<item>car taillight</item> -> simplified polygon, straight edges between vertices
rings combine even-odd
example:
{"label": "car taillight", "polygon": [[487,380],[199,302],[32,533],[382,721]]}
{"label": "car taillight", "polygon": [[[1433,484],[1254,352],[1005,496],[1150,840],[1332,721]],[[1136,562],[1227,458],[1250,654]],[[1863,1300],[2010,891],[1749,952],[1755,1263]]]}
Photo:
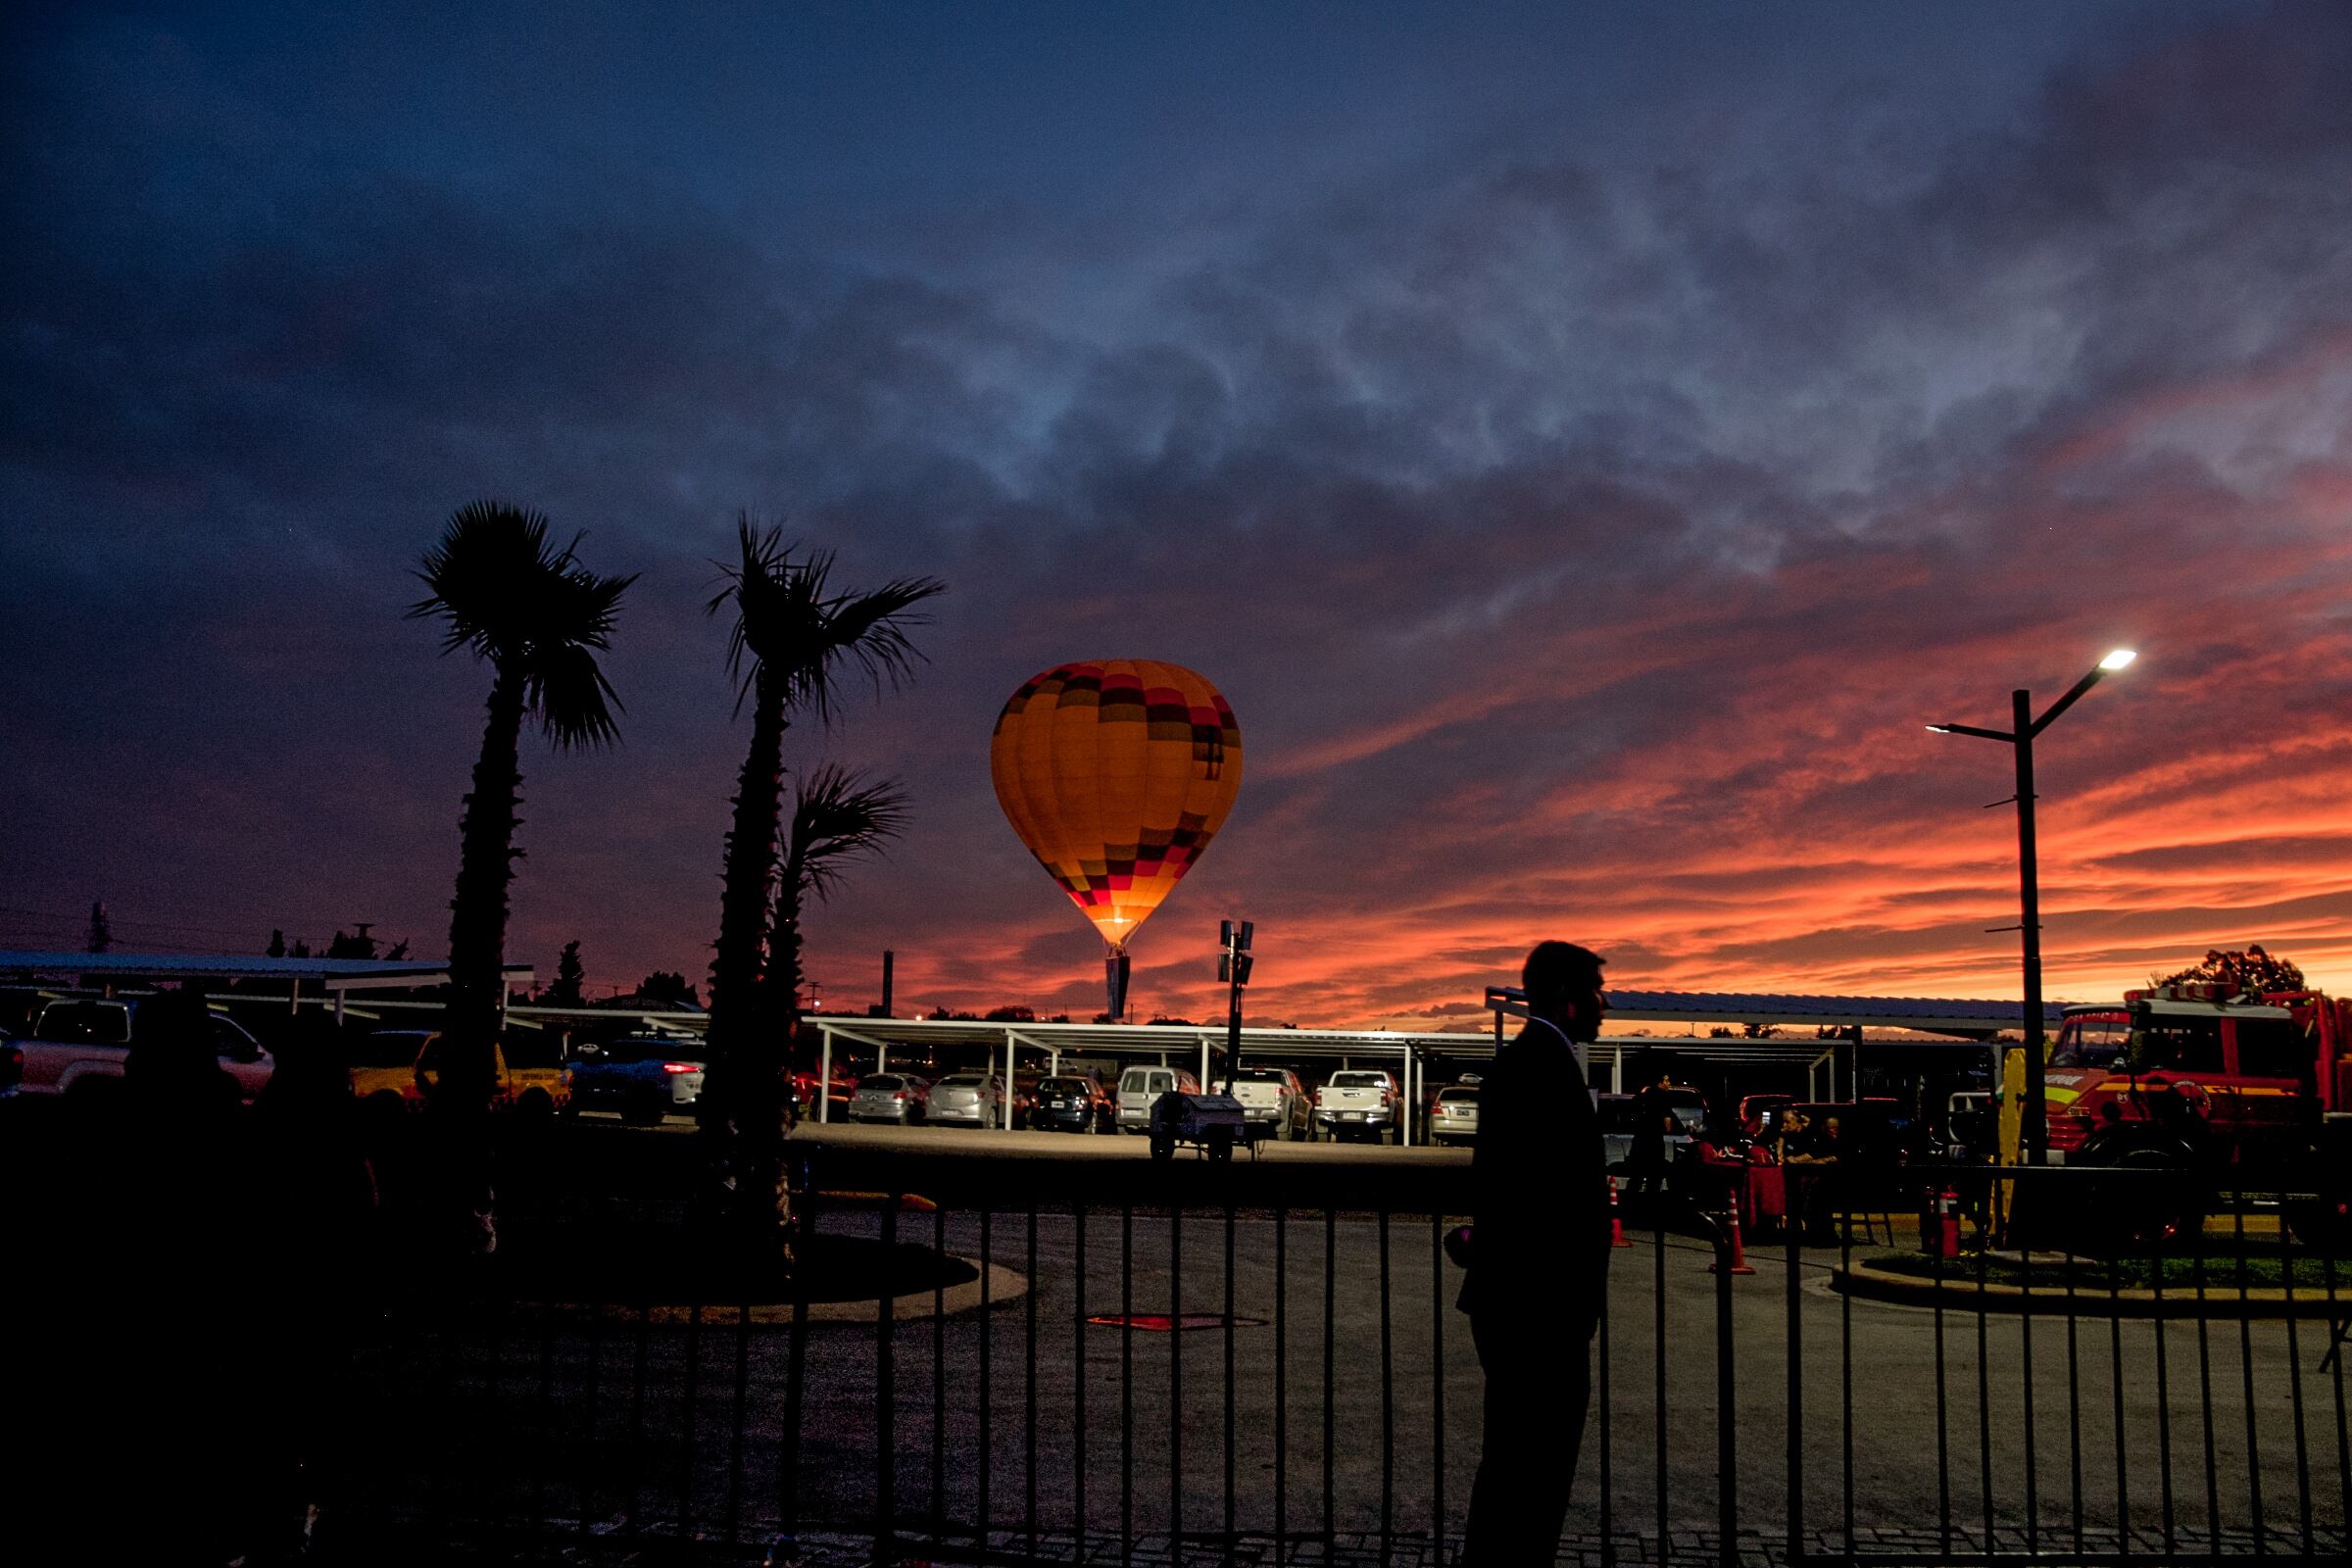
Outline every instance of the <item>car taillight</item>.
{"label": "car taillight", "polygon": [[906,1098],[904,1092],[894,1092],[891,1098],[894,1102],[904,1102]]}
{"label": "car taillight", "polygon": [[702,1071],[701,1065],[697,1063],[666,1061],[662,1064],[664,1073],[681,1074]]}

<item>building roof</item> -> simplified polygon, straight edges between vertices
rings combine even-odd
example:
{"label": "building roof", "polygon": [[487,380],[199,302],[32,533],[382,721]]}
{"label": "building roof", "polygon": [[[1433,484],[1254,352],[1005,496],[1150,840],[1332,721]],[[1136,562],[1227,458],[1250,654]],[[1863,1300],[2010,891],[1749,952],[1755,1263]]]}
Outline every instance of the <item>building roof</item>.
{"label": "building roof", "polygon": [[[252,979],[318,983],[328,991],[432,986],[448,981],[447,963],[293,956],[231,956],[145,954],[112,951],[102,954],[0,949],[0,977],[29,979],[111,975],[174,979],[245,980]],[[536,973],[530,964],[506,964],[501,972],[510,983],[532,984]]]}

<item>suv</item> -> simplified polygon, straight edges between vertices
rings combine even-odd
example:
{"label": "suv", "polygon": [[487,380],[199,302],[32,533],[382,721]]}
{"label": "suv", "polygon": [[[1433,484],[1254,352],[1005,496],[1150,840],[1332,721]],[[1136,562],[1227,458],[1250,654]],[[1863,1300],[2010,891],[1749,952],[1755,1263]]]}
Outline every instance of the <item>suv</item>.
{"label": "suv", "polygon": [[1391,1141],[1396,1135],[1398,1096],[1394,1078],[1386,1070],[1347,1069],[1335,1073],[1315,1095],[1313,1120],[1317,1135],[1328,1140],[1364,1133],[1382,1142]]}
{"label": "suv", "polygon": [[1188,1069],[1166,1066],[1132,1066],[1123,1070],[1118,1083],[1116,1115],[1118,1129],[1123,1133],[1149,1131],[1152,1103],[1163,1094],[1174,1092],[1198,1095],[1200,1091],[1199,1080]]}
{"label": "suv", "polygon": [[1112,1096],[1092,1072],[1042,1077],[1035,1086],[1035,1104],[1028,1117],[1031,1128],[1055,1129],[1086,1133],[1115,1131],[1117,1105]]}
{"label": "suv", "polygon": [[[95,1093],[119,1087],[132,1044],[138,1037],[139,1000],[60,999],[43,1006],[31,1037],[13,1042],[19,1052],[21,1088],[27,1096]],[[244,1028],[217,1008],[208,1009],[218,1062],[237,1083],[240,1098],[249,1102],[267,1085],[274,1066],[272,1056]]]}
{"label": "suv", "polygon": [[[421,1106],[427,1086],[437,1082],[440,1065],[437,1030],[390,1030],[369,1034],[351,1045],[349,1073],[354,1099],[371,1106]],[[494,1046],[494,1108],[543,1116],[564,1108],[571,1097],[571,1072],[552,1057],[551,1041],[537,1039],[517,1042],[525,1060],[521,1063],[511,1062],[504,1041]]]}
{"label": "suv", "polygon": [[1231,1094],[1242,1104],[1247,1124],[1264,1129],[1255,1136],[1287,1140],[1306,1137],[1310,1129],[1311,1100],[1297,1074],[1286,1067],[1245,1067],[1232,1073]]}

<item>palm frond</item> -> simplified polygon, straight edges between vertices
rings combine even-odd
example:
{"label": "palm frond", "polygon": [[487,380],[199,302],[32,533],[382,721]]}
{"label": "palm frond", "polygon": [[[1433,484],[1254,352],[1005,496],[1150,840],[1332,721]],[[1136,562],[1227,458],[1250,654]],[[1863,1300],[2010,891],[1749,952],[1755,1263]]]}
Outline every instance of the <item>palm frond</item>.
{"label": "palm frond", "polygon": [[894,778],[871,779],[863,772],[829,763],[802,775],[796,787],[795,807],[788,828],[787,862],[806,890],[825,900],[849,862],[883,852],[889,843],[902,835],[909,818],[907,794],[902,782]]}
{"label": "palm frond", "polygon": [[738,706],[762,680],[771,684],[786,711],[807,710],[829,722],[842,660],[855,661],[880,686],[899,684],[919,657],[905,631],[924,618],[910,612],[915,605],[946,590],[944,583],[929,577],[899,579],[872,593],[835,596],[829,587],[835,558],[827,551],[801,552],[783,541],[780,527],[760,528],[746,513],[738,520],[739,561],[720,566],[721,586],[707,606],[711,614],[730,608],[736,612],[728,643],[727,669],[738,684]]}
{"label": "palm frond", "polygon": [[432,592],[409,610],[411,617],[439,616],[448,622],[443,652],[466,648],[522,681],[525,704],[552,741],[563,747],[598,744],[618,738],[613,714],[621,707],[593,655],[608,650],[623,595],[636,577],[592,573],[577,563],[578,536],[560,552],[551,547],[549,520],[541,514],[496,502],[474,502],[454,514],[440,543],[426,553],[418,575]]}

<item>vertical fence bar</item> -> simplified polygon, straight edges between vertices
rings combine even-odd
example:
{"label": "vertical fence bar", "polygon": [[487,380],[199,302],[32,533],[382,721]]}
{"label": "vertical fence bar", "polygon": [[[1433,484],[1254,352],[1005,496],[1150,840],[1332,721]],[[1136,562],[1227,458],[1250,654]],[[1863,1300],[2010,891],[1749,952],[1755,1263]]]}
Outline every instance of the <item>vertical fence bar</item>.
{"label": "vertical fence bar", "polygon": [[1088,1529],[1087,1485],[1088,1449],[1087,1350],[1086,1332],[1089,1325],[1086,1303],[1087,1260],[1087,1217],[1083,1199],[1073,1198],[1071,1207],[1074,1251],[1072,1334],[1073,1355],[1073,1426],[1072,1511],[1078,1559],[1084,1561]]}
{"label": "vertical fence bar", "polygon": [[1649,1195],[1652,1211],[1653,1239],[1653,1331],[1654,1394],[1653,1432],[1654,1461],[1654,1513],[1660,1564],[1665,1563],[1669,1541],[1668,1518],[1669,1463],[1667,1447],[1668,1389],[1666,1357],[1667,1217],[1661,1183],[1653,1179]]}
{"label": "vertical fence bar", "polygon": [[1027,1205],[1025,1261],[1030,1286],[1024,1294],[1024,1541],[1028,1555],[1035,1558],[1038,1528],[1038,1479],[1037,1475],[1038,1391],[1037,1300],[1040,1289],[1037,1242],[1039,1206],[1033,1190]]}
{"label": "vertical fence bar", "polygon": [[1336,1537],[1335,1414],[1334,1376],[1335,1372],[1336,1276],[1336,1207],[1325,1207],[1322,1411],[1322,1532],[1327,1543]]}
{"label": "vertical fence bar", "polygon": [[1278,1204],[1274,1211],[1273,1396],[1274,1407],[1274,1560],[1279,1565],[1288,1559],[1287,1501],[1287,1205]]}
{"label": "vertical fence bar", "polygon": [[976,1550],[984,1554],[988,1551],[993,1510],[993,1200],[983,1198],[979,1211],[980,1308],[976,1324],[978,1376],[975,1394],[978,1428],[978,1466],[974,1527]]}
{"label": "vertical fence bar", "polygon": [[[2038,1475],[2036,1444],[2032,1287],[2032,1249],[2030,1236],[2020,1243],[2020,1301],[2017,1315],[2020,1332],[2022,1432],[2024,1455],[2025,1531],[2028,1555],[2039,1553]],[[2029,1211],[2038,1224],[2051,1200],[2045,1182]],[[2048,1167],[2030,1167],[2036,1177]]]}
{"label": "vertical fence bar", "polygon": [[1131,1199],[1122,1204],[1121,1256],[1121,1444],[1120,1528],[1122,1564],[1132,1564],[1134,1557],[1134,1499],[1133,1306],[1133,1204]]}
{"label": "vertical fence bar", "polygon": [[2239,1330],[2250,1519],[2257,1554],[2266,1550],[2264,1498],[2260,1476],[2260,1448],[2254,1382],[2254,1358],[2251,1316],[2248,1310],[2246,1240],[2244,1229],[2245,1195],[2241,1188],[2232,1193],[2234,1265],[2239,1302]]}
{"label": "vertical fence bar", "polygon": [[2162,1237],[2157,1235],[2151,1242],[2150,1262],[2153,1299],[2151,1320],[2154,1333],[2157,1386],[2160,1516],[2165,1557],[2170,1558],[2177,1553],[2177,1507],[2174,1490],[2169,1389],[2169,1338],[2164,1293]]}
{"label": "vertical fence bar", "polygon": [[2080,1402],[2080,1367],[2077,1312],[2078,1300],[2077,1271],[2071,1263],[2065,1264],[2065,1334],[2067,1360],[2071,1519],[2074,1551],[2079,1555],[2084,1551],[2083,1469]]}
{"label": "vertical fence bar", "polygon": [[[875,1555],[877,1562],[888,1562],[896,1557],[896,1494],[895,1299],[885,1284],[877,1300],[875,1382]],[[881,1221],[881,1246],[886,1279],[897,1244],[899,1194],[886,1194]]]}
{"label": "vertical fence bar", "polygon": [[1446,1522],[1446,1464],[1444,1335],[1446,1312],[1443,1211],[1433,1207],[1431,1219],[1432,1282],[1431,1396],[1433,1493],[1431,1526],[1433,1559],[1441,1568],[1444,1562]]}
{"label": "vertical fence bar", "polygon": [[[1737,1568],[1739,1560],[1738,1419],[1733,1310],[1733,1258],[1728,1228],[1718,1225],[1715,1235],[1715,1267],[1718,1457],[1719,1568]],[[1736,1207],[1732,1224],[1737,1225]]]}
{"label": "vertical fence bar", "polygon": [[1783,1225],[1787,1267],[1786,1292],[1788,1389],[1787,1396],[1788,1532],[1788,1552],[1790,1561],[1801,1561],[1804,1557],[1803,1366],[1800,1291],[1803,1274],[1801,1225],[1799,1219],[1799,1180],[1785,1177]]}
{"label": "vertical fence bar", "polygon": [[2194,1319],[2198,1350],[2200,1414],[2210,1553],[2218,1556],[2221,1549],[2221,1513],[2210,1353],[2209,1322],[2206,1312],[2207,1280],[2202,1221],[2201,1216],[2191,1241],[2192,1274],[2195,1307]]}
{"label": "vertical fence bar", "polygon": [[[604,1298],[606,1292],[600,1279],[591,1307],[585,1361],[581,1430],[592,1455],[598,1450],[604,1320],[608,1304]],[[584,1537],[589,1536],[594,1510],[592,1489],[596,1466],[592,1463],[582,1463],[579,1477],[579,1532]]]}
{"label": "vertical fence bar", "polygon": [[1236,1245],[1236,1212],[1230,1196],[1224,1209],[1223,1372],[1224,1492],[1223,1533],[1225,1561],[1230,1564],[1235,1559],[1237,1486],[1237,1435],[1235,1429],[1236,1353],[1235,1337],[1236,1293],[1235,1288]]}
{"label": "vertical fence bar", "polygon": [[2115,1447],[2117,1510],[2120,1553],[2129,1555],[2132,1548],[2132,1525],[2128,1474],[2129,1446],[2124,1389],[2124,1372],[2119,1260],[2111,1254],[2107,1264],[2110,1298],[2110,1369]]}
{"label": "vertical fence bar", "polygon": [[[1994,1551],[1994,1510],[1991,1427],[1989,1401],[1988,1296],[1986,1248],[1979,1248],[1976,1272],[1977,1363],[1981,1503],[1982,1507],[1983,1548],[1988,1555]],[[1999,1182],[1988,1188],[1986,1209],[1988,1214],[1996,1210]]]}
{"label": "vertical fence bar", "polygon": [[1382,1562],[1390,1561],[1393,1551],[1395,1484],[1395,1431],[1394,1353],[1391,1274],[1391,1215],[1385,1204],[1378,1212],[1378,1280],[1380,1308],[1382,1472],[1380,1526]]}
{"label": "vertical fence bar", "polygon": [[1952,1529],[1944,1293],[1946,1261],[1942,1248],[1942,1194],[1951,1193],[1957,1205],[1958,1194],[1950,1188],[1939,1189],[1937,1204],[1934,1212],[1937,1230],[1934,1253],[1933,1319],[1936,1443],[1938,1538],[1940,1551],[1947,1559],[1952,1551]]}
{"label": "vertical fence bar", "polygon": [[1182,1394],[1182,1355],[1181,1342],[1184,1305],[1182,1292],[1182,1210],[1172,1202],[1169,1209],[1169,1364],[1168,1463],[1169,1534],[1171,1562],[1181,1563],[1184,1405]]}
{"label": "vertical fence bar", "polygon": [[2296,1255],[2290,1227],[2283,1212],[2280,1217],[2279,1244],[2284,1303],[2288,1373],[2296,1463],[2299,1538],[2303,1554],[2309,1556],[2315,1553],[2313,1503],[2299,1341],[2299,1311],[2295,1296]]}
{"label": "vertical fence bar", "polygon": [[[1612,1419],[1609,1294],[1605,1282],[1601,1294],[1596,1351],[1597,1362],[1596,1396],[1599,1434],[1598,1454],[1598,1515],[1601,1568],[1615,1568],[1612,1445]],[[1616,1177],[1610,1177],[1613,1204]]]}
{"label": "vertical fence bar", "polygon": [[2339,1329],[2342,1319],[2337,1294],[2335,1259],[2336,1241],[2331,1237],[2323,1254],[2324,1286],[2327,1298],[2329,1348],[2325,1363],[2331,1368],[2339,1483],[2339,1514],[2348,1533],[2352,1533],[2352,1443],[2349,1438],[2343,1377],[2343,1354]]}
{"label": "vertical fence bar", "polygon": [[701,1334],[705,1305],[698,1298],[690,1305],[684,1348],[684,1381],[681,1401],[682,1431],[677,1489],[677,1529],[683,1537],[690,1534],[693,1519],[692,1485],[698,1450],[696,1412],[699,1401]]}
{"label": "vertical fence bar", "polygon": [[[1840,1348],[1840,1413],[1842,1514],[1841,1521],[1846,1552],[1850,1555],[1855,1549],[1856,1526],[1854,1457],[1852,1291],[1839,1292]],[[1849,1279],[1851,1275],[1852,1215],[1850,1211],[1835,1214],[1839,1240],[1839,1266]]]}
{"label": "vertical fence bar", "polygon": [[[792,1311],[787,1337],[783,1430],[779,1444],[778,1507],[781,1533],[790,1541],[797,1541],[800,1525],[800,1493],[803,1416],[805,1397],[808,1316],[805,1282],[794,1281]],[[805,1165],[801,1170],[794,1218],[796,1237],[795,1256],[805,1264],[815,1230],[815,1184],[808,1180]],[[642,1359],[638,1368],[639,1383],[643,1381]]]}
{"label": "vertical fence bar", "polygon": [[932,1318],[932,1415],[930,1435],[930,1465],[931,1536],[934,1546],[944,1545],[948,1522],[946,1473],[946,1348],[945,1265],[947,1257],[946,1205],[940,1201],[933,1208],[933,1244],[937,1262]]}
{"label": "vertical fence bar", "polygon": [[736,1330],[735,1385],[731,1430],[731,1445],[726,1510],[726,1539],[729,1544],[739,1543],[741,1534],[742,1496],[745,1475],[745,1448],[750,1378],[749,1362],[751,1308],[748,1288],[739,1303]]}

